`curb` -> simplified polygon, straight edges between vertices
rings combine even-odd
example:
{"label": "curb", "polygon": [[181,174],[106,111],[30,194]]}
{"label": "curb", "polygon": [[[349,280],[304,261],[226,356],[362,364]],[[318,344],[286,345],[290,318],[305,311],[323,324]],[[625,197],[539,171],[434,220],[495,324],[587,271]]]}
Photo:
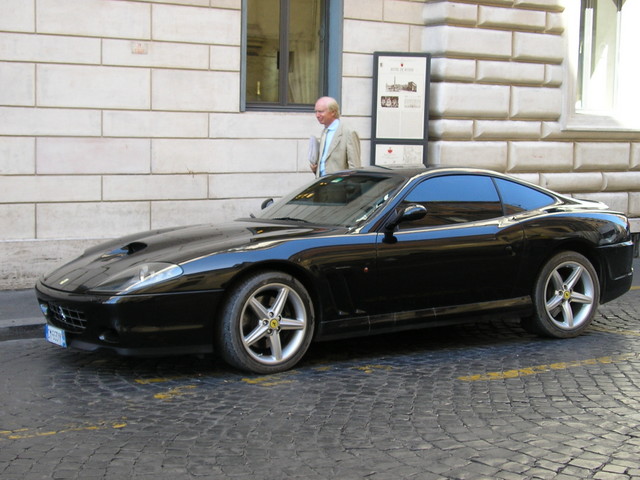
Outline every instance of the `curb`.
{"label": "curb", "polygon": [[29,338],[44,337],[43,331],[45,320],[41,312],[33,289],[22,289],[20,290],[12,290],[0,291],[0,340],[8,340]]}
{"label": "curb", "polygon": [[35,338],[44,338],[44,321],[37,323],[32,322],[19,325],[7,325],[9,322],[0,322],[0,341]]}
{"label": "curb", "polygon": [[0,320],[0,328],[18,328],[32,326],[37,326],[41,325],[44,326],[45,322],[43,315],[42,317],[37,317],[21,318]]}

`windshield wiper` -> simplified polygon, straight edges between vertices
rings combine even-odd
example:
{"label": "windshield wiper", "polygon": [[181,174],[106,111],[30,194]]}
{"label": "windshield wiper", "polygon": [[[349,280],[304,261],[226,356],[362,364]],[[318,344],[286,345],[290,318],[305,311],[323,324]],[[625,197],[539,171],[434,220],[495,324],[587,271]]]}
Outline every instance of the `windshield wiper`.
{"label": "windshield wiper", "polygon": [[278,217],[271,219],[274,220],[291,221],[303,223],[309,223],[308,221],[303,219],[291,217]]}

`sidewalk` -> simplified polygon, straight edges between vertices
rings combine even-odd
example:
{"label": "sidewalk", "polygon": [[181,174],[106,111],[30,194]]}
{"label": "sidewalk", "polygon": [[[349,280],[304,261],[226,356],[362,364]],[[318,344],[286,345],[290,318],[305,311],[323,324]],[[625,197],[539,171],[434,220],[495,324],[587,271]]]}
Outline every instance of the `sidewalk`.
{"label": "sidewalk", "polygon": [[[44,318],[41,312],[36,298],[34,289],[27,289],[25,290],[14,290],[0,291],[0,330],[5,329],[15,330],[16,333],[20,332],[25,333],[25,330],[33,331],[38,330],[44,325]],[[640,289],[640,258],[634,258],[633,262],[634,272],[633,286]]]}
{"label": "sidewalk", "polygon": [[39,324],[44,324],[44,318],[40,310],[36,297],[34,289],[26,289],[24,290],[16,290],[0,291],[0,328],[21,326]]}
{"label": "sidewalk", "polygon": [[34,289],[26,289],[22,290],[16,290],[0,291],[0,340],[8,340],[43,336],[44,317],[40,310],[35,294]]}

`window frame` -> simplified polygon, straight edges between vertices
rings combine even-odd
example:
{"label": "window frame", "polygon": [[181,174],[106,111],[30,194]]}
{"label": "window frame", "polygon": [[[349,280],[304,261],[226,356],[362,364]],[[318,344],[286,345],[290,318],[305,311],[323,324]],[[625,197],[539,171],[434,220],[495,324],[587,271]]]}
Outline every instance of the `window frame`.
{"label": "window frame", "polygon": [[[343,0],[325,0],[323,16],[324,32],[320,70],[320,96],[328,95],[340,99],[341,88],[342,22]],[[248,102],[246,97],[247,79],[248,7],[248,0],[242,0],[242,23],[240,93],[241,111],[300,112],[313,112],[315,103],[307,104],[289,103],[285,100],[276,103],[272,102]],[[287,24],[287,32],[280,36],[280,50],[288,44],[288,8],[281,8],[280,15],[280,24]],[[286,98],[288,83],[287,74],[282,74],[287,81],[279,81],[279,98]],[[282,71],[288,70],[288,58],[283,58],[285,66]],[[289,0],[285,0],[288,6]]]}
{"label": "window frame", "polygon": [[[589,104],[593,102],[590,91],[594,88],[590,81],[585,80],[585,73],[591,70],[596,61],[595,54],[597,38],[595,34],[599,31],[598,14],[600,7],[598,0],[582,0],[584,9],[581,5],[580,20],[581,24],[579,30],[581,50],[579,54],[576,88],[580,95],[582,102]],[[618,78],[620,74],[620,58],[619,51],[621,44],[621,0],[605,0],[612,3],[608,7],[614,6],[615,12],[615,40],[613,60],[613,72],[606,71],[612,75],[611,88],[605,90],[605,94],[610,97],[611,106],[604,111],[615,111],[618,100]],[[581,106],[580,111],[589,112],[599,112],[593,107]],[[576,105],[579,99],[576,98]]]}
{"label": "window frame", "polygon": [[[617,101],[613,109],[607,112],[595,112],[577,109],[576,105],[578,92],[578,83],[580,79],[579,71],[581,59],[580,54],[581,23],[582,17],[582,2],[578,1],[567,2],[564,13],[567,21],[566,25],[566,62],[564,62],[564,83],[565,99],[563,107],[562,126],[564,130],[573,131],[635,132],[640,131],[640,118],[626,114],[618,108],[622,101]],[[619,36],[626,29],[631,22],[630,15],[621,16]],[[615,65],[619,72],[621,66],[619,55]],[[636,108],[640,108],[640,100],[634,103]],[[618,47],[624,50],[625,46],[621,41]]]}

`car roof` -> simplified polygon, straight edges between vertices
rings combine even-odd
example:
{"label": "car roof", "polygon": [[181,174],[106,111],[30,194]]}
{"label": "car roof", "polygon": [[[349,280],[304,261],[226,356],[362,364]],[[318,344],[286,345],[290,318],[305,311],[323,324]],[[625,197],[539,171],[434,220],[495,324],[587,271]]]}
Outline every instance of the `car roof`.
{"label": "car roof", "polygon": [[435,176],[448,175],[483,175],[516,183],[528,188],[541,192],[555,199],[555,202],[578,203],[582,200],[572,198],[526,180],[493,170],[473,167],[440,166],[404,165],[382,166],[375,165],[358,169],[352,170],[352,172],[365,172],[398,176],[403,179],[404,188],[413,183],[419,182],[424,178]]}
{"label": "car roof", "polygon": [[499,172],[491,170],[472,167],[459,167],[437,166],[409,165],[374,165],[354,170],[358,171],[384,173],[392,173],[404,177],[408,179],[420,176],[425,176],[429,174],[436,173],[480,174],[496,176],[503,178],[507,178],[519,181],[519,179],[513,178]]}
{"label": "car roof", "polygon": [[540,191],[557,198],[561,198],[566,201],[572,201],[571,198],[537,184],[532,183],[526,180],[493,170],[471,167],[439,166],[427,166],[415,165],[396,165],[382,166],[376,165],[354,170],[353,171],[373,172],[391,174],[401,176],[407,182],[435,174],[472,174],[485,175],[503,179],[518,183],[524,186]]}

